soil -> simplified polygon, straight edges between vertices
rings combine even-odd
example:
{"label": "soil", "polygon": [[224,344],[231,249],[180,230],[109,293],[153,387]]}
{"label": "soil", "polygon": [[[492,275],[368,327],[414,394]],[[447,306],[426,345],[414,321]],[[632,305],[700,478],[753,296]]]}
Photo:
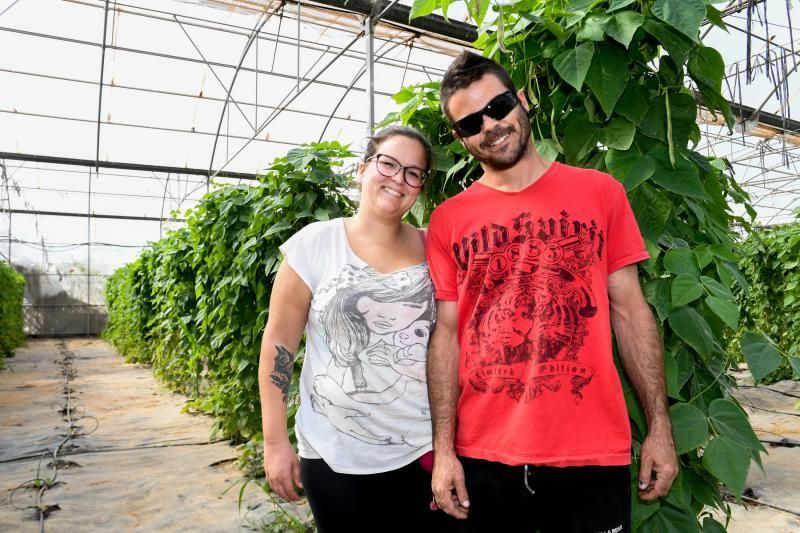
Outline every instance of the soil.
{"label": "soil", "polygon": [[[98,339],[72,339],[64,340],[32,340],[7,362],[7,368],[0,375],[0,531],[39,531],[39,511],[35,507],[37,490],[16,490],[11,506],[9,496],[15,487],[31,479],[53,477],[52,456],[43,452],[57,448],[70,426],[64,408],[69,388],[75,436],[64,443],[58,456],[57,483],[42,494],[41,505],[50,511],[44,521],[44,531],[225,531],[251,530],[274,509],[262,489],[251,483],[245,489],[240,513],[238,498],[244,478],[235,465],[236,450],[228,441],[210,442],[211,418],[181,412],[188,399],[163,389],[146,366],[126,364],[111,346]],[[72,353],[71,368],[74,379],[64,382],[64,349]]]}

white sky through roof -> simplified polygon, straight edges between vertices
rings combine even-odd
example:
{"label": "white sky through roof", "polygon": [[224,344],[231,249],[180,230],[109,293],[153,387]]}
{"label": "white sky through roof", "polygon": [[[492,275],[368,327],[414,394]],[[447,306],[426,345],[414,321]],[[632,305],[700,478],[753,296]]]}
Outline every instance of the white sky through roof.
{"label": "white sky through roof", "polygon": [[[104,65],[99,159],[107,161],[255,173],[296,145],[322,138],[351,144],[358,150],[366,133],[366,76],[353,80],[364,65],[364,39],[359,40],[296,99],[298,65],[296,6],[287,4],[283,16],[272,15],[246,56],[234,85],[231,81],[249,35],[260,19],[256,12],[209,7],[209,1],[129,0],[111,3]],[[104,2],[100,0],[0,0],[0,151],[91,160],[96,158],[98,106]],[[0,193],[3,208],[160,218],[193,206],[205,191],[204,177],[100,168],[99,174],[85,167],[6,160],[10,188]],[[156,221],[93,219],[89,228],[85,217],[14,214],[11,220],[13,262],[44,263],[53,271],[87,262],[87,242],[92,242],[92,271],[103,275],[135,257],[146,242],[158,239],[173,224]],[[796,137],[729,135],[723,127],[702,125],[701,152],[736,160],[736,178],[752,193],[762,223],[789,222],[800,198]],[[767,58],[767,43],[752,37],[753,62],[761,71],[750,85],[744,83],[746,12],[728,15],[729,33],[713,28],[704,41],[722,52],[730,76],[726,96],[755,109],[775,87],[763,74],[766,59],[788,61],[786,70],[793,68],[796,55],[783,57],[779,44],[789,49],[798,38],[790,27],[788,5],[796,18],[798,0],[762,3],[753,21],[753,34],[773,43]],[[439,78],[453,57],[433,49],[432,40],[417,40],[410,49],[403,41],[412,34],[382,26],[375,43],[375,115],[377,121],[397,107],[389,96],[404,85]],[[327,23],[313,10],[301,7],[299,63],[301,89],[353,38],[358,19],[355,15],[327,15]],[[9,216],[0,212],[0,254],[8,255]],[[294,100],[249,143],[261,123],[290,97]],[[786,111],[773,93],[762,110],[776,115]],[[799,90],[797,75],[790,75],[786,90],[790,105]],[[231,85],[234,102],[222,113],[226,92]],[[463,19],[463,9],[459,3],[449,11],[453,19]],[[213,162],[211,156],[221,116],[222,126]],[[774,69],[779,79],[786,71]]]}

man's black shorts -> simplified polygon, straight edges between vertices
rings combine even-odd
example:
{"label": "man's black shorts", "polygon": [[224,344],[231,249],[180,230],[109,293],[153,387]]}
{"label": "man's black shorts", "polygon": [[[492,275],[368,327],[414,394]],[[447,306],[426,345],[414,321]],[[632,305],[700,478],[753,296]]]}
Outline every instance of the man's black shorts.
{"label": "man's black shorts", "polygon": [[631,480],[629,466],[584,466],[580,467],[510,466],[495,462],[461,457],[470,503],[468,520],[454,520],[457,533],[513,532],[570,533],[628,533],[631,529]]}

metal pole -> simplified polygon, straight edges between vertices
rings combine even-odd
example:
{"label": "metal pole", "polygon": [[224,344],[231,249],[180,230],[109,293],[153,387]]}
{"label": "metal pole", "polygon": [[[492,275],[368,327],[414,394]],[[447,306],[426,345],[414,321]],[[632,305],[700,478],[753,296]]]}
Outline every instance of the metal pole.
{"label": "metal pole", "polygon": [[301,4],[299,0],[298,0],[297,5],[297,47],[296,68],[297,76],[296,89],[299,94],[300,88],[300,81],[301,45]]}
{"label": "metal pole", "polygon": [[375,120],[374,97],[374,39],[373,41],[374,27],[372,17],[367,17],[364,21],[364,31],[366,47],[365,56],[365,66],[367,78],[367,101],[368,105],[367,120],[366,124],[368,135],[373,134]]}
{"label": "metal pole", "polygon": [[91,333],[91,327],[90,320],[91,316],[89,306],[91,306],[91,215],[91,196],[92,174],[92,169],[89,167],[87,205],[87,296],[86,319],[86,334],[88,337]]}
{"label": "metal pole", "polygon": [[[106,46],[107,27],[108,17],[109,1],[105,1],[103,36],[101,51],[101,68],[99,84],[98,110],[97,129],[96,152],[96,163],[99,161],[100,137],[102,102],[104,69],[104,65]],[[96,169],[98,168],[96,164]]]}
{"label": "metal pole", "polygon": [[[3,159],[0,163],[0,176],[5,187],[6,199],[8,206],[9,225],[8,228],[8,262],[10,267],[11,265],[12,227],[11,229],[12,221],[12,215],[10,199],[10,194],[9,179],[7,169],[7,165]],[[1,205],[0,209],[2,209]]]}

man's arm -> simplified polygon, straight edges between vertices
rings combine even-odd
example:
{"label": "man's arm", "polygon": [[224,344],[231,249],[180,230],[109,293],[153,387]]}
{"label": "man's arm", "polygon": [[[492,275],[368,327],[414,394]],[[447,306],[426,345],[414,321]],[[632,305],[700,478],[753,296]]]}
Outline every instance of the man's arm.
{"label": "man's arm", "polygon": [[434,467],[432,475],[432,491],[436,502],[441,509],[452,516],[462,519],[466,518],[469,504],[462,465],[455,454],[454,442],[455,438],[457,405],[460,394],[458,376],[459,347],[457,337],[457,305],[456,301],[437,300],[437,318],[428,351],[427,368],[428,388],[433,428],[433,444],[435,455]]}
{"label": "man's arm", "polygon": [[677,463],[667,400],[662,346],[654,318],[640,287],[637,265],[629,265],[609,275],[608,286],[611,319],[624,369],[634,388],[647,419],[649,433],[642,444],[639,477],[639,497],[644,500],[653,500],[667,495],[677,474]]}

